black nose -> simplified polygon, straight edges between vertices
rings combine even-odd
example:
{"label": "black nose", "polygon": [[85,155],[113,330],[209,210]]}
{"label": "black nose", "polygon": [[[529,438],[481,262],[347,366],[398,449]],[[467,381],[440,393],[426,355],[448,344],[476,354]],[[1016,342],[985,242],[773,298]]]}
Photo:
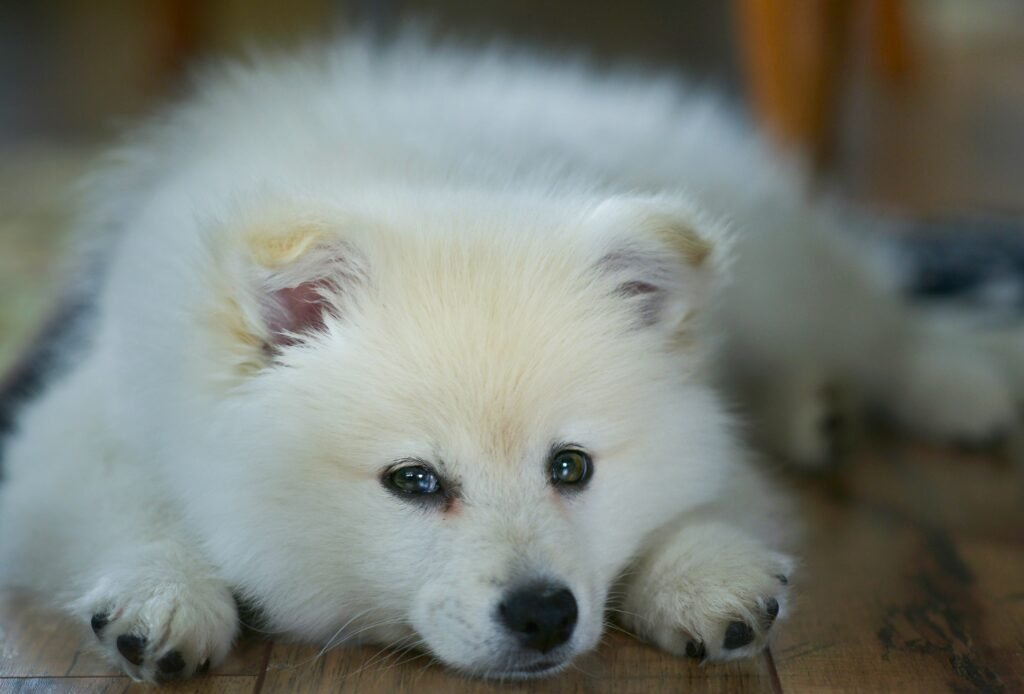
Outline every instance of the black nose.
{"label": "black nose", "polygon": [[501,622],[518,637],[523,647],[546,653],[569,640],[576,625],[578,614],[577,604],[573,594],[569,589],[561,585],[545,583],[538,583],[519,588],[508,594],[499,607]]}

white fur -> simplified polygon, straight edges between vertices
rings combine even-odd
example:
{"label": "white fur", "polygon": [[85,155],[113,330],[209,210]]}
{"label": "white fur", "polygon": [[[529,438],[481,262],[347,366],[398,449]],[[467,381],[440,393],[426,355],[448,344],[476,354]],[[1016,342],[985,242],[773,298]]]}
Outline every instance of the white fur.
{"label": "white fur", "polygon": [[[105,268],[91,340],[73,367],[26,409],[6,453],[7,479],[0,491],[0,557],[6,580],[53,596],[85,623],[97,611],[117,615],[98,640],[103,652],[137,678],[157,679],[156,660],[180,650],[191,672],[205,660],[221,661],[237,631],[232,590],[261,609],[264,628],[331,645],[358,640],[424,646],[442,660],[469,673],[507,678],[554,671],[597,642],[613,584],[626,624],[675,653],[702,641],[711,659],[747,655],[765,644],[764,606],[773,598],[786,610],[784,580],[794,563],[781,552],[774,493],[749,469],[716,384],[765,396],[750,400],[755,428],[784,454],[814,465],[827,453],[819,431],[822,389],[841,385],[934,435],[981,435],[1008,422],[1010,402],[970,353],[937,348],[851,245],[830,205],[805,198],[799,173],[743,129],[707,95],[691,93],[671,79],[622,74],[609,76],[498,51],[466,53],[404,41],[384,51],[352,39],[327,50],[221,70],[191,100],[140,130],[95,179],[82,234],[100,239]],[[562,582],[576,595],[580,619],[570,642],[544,657],[519,649],[494,617],[506,591],[538,576]],[[384,490],[381,471],[408,457],[427,460],[459,487],[449,510],[420,508]],[[313,281],[330,310],[321,330],[281,345],[269,326],[286,310],[288,289]],[[545,458],[557,442],[580,444],[595,455],[594,480],[579,494],[561,495],[547,481]],[[938,373],[943,393],[967,389],[978,409],[965,420],[929,401]],[[122,633],[148,637],[143,665],[127,665],[115,646]],[[737,619],[750,622],[757,639],[739,650],[723,648],[723,633]]]}

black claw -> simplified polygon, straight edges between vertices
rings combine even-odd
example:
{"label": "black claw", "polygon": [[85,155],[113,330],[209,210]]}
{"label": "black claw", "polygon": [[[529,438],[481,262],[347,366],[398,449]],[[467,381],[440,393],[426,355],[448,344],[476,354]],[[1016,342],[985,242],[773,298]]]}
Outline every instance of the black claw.
{"label": "black claw", "polygon": [[145,637],[128,634],[122,634],[117,639],[116,644],[119,651],[124,658],[130,663],[137,666],[142,664],[143,660],[145,646],[147,641]]}
{"label": "black claw", "polygon": [[783,574],[777,574],[776,577],[781,584],[784,585],[788,585],[789,581],[788,577]]}
{"label": "black claw", "polygon": [[157,661],[157,667],[160,673],[167,675],[179,673],[185,668],[185,661],[179,651],[172,650]]}
{"label": "black claw", "polygon": [[769,625],[774,622],[778,615],[780,610],[780,606],[776,598],[768,598],[765,602],[764,609],[768,616],[768,623]]}
{"label": "black claw", "polygon": [[727,628],[723,644],[723,649],[730,650],[740,648],[749,644],[754,640],[754,631],[747,623],[740,621],[733,621]]}
{"label": "black claw", "polygon": [[696,643],[691,641],[686,644],[685,654],[689,657],[702,659],[705,657],[706,651],[704,643],[700,642]]}
{"label": "black claw", "polygon": [[196,674],[199,675],[204,674],[209,671],[211,663],[209,658],[201,663],[196,670]]}
{"label": "black claw", "polygon": [[91,619],[91,628],[96,636],[100,636],[104,628],[109,622],[109,615],[104,612],[100,612],[93,615]]}

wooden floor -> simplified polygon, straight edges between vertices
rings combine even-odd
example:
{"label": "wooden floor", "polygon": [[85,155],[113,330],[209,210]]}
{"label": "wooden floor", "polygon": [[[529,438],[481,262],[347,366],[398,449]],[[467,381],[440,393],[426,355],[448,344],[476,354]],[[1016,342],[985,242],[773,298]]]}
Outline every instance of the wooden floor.
{"label": "wooden floor", "polygon": [[[1015,441],[998,455],[935,448],[877,433],[858,446],[844,466],[826,476],[788,478],[806,526],[802,567],[794,579],[795,605],[791,618],[779,624],[769,652],[750,662],[709,666],[667,656],[622,634],[609,633],[601,647],[559,678],[521,685],[498,685],[458,679],[419,654],[367,648],[334,650],[321,655],[317,648],[295,647],[246,636],[228,663],[202,679],[168,687],[168,691],[211,692],[598,692],[989,692],[1024,692],[1024,446]],[[972,63],[959,51],[955,68],[933,60],[916,96],[886,101],[888,111],[871,119],[873,130],[858,141],[846,187],[858,197],[921,212],[980,206],[1024,209],[1020,117],[1024,117],[1024,100],[1017,69],[998,70],[1010,57],[1019,66],[1022,42],[1013,55],[984,43],[985,57]],[[47,158],[32,153],[28,158],[0,160],[0,228],[0,371],[22,347],[48,300],[39,279],[52,266],[52,244],[41,242],[47,231],[59,228],[50,191],[61,188],[69,165],[60,165],[29,178],[25,172]],[[0,595],[0,692],[121,692],[148,689],[117,674],[87,650],[92,637],[20,595]]]}
{"label": "wooden floor", "polygon": [[[249,634],[227,664],[203,679],[168,687],[169,691],[208,692],[504,692],[652,692],[656,691],[873,692],[1024,692],[1024,464],[1017,444],[995,455],[929,448],[878,434],[839,470],[821,477],[790,479],[807,526],[803,564],[794,583],[796,602],[792,617],[779,625],[769,652],[750,662],[708,666],[666,655],[619,633],[609,633],[601,647],[559,678],[522,685],[499,685],[461,679],[430,663],[425,655],[370,648],[339,649],[320,655],[318,649],[279,644]],[[107,667],[87,649],[92,637],[19,595],[0,598],[0,692],[118,692],[144,689]]]}

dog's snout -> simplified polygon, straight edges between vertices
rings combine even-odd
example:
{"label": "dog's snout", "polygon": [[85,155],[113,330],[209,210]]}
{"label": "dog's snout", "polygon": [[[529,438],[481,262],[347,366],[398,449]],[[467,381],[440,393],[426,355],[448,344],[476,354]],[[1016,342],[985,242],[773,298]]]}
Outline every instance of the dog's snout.
{"label": "dog's snout", "polygon": [[499,607],[501,621],[519,640],[523,647],[546,653],[569,640],[574,630],[578,616],[577,602],[572,592],[562,584],[538,583],[519,588],[509,593]]}

